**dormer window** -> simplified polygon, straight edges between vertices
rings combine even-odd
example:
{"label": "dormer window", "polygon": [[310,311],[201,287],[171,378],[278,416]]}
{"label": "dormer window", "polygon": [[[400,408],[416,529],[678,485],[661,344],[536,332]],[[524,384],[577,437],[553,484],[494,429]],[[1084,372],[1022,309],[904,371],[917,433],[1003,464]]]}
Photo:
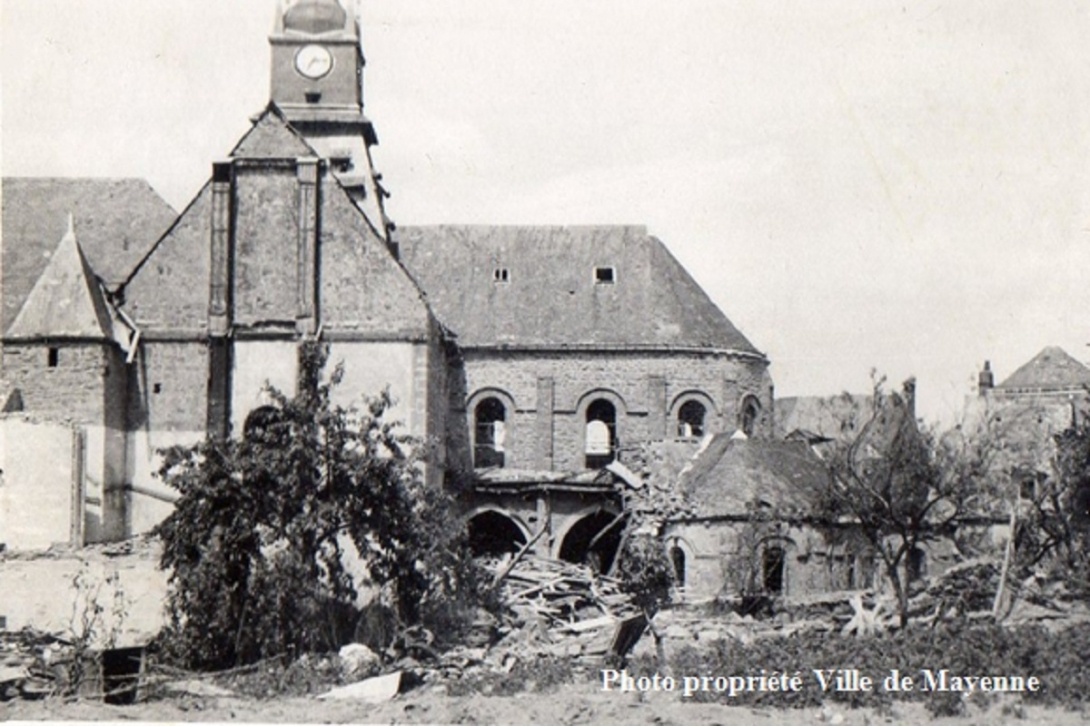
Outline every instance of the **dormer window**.
{"label": "dormer window", "polygon": [[611,266],[601,266],[594,269],[594,280],[595,284],[601,284],[606,285],[615,283],[616,277],[615,268]]}
{"label": "dormer window", "polygon": [[493,281],[496,283],[506,283],[510,282],[510,278],[509,269],[505,268],[496,268],[493,272]]}

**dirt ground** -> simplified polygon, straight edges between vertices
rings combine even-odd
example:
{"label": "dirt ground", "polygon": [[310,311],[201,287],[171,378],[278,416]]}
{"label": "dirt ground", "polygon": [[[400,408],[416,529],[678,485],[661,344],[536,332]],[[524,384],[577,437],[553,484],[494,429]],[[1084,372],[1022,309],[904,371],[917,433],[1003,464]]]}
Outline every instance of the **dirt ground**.
{"label": "dirt ground", "polygon": [[122,721],[310,723],[421,724],[627,724],[652,725],[681,724],[707,725],[902,724],[1027,724],[1089,725],[1090,713],[1015,706],[1015,702],[995,702],[985,711],[970,705],[968,714],[957,718],[934,720],[920,703],[897,704],[888,712],[846,709],[834,703],[823,709],[767,710],[684,701],[678,694],[621,694],[600,692],[595,684],[583,684],[544,693],[526,693],[509,696],[449,696],[440,689],[421,688],[400,695],[388,703],[373,705],[350,701],[320,701],[314,698],[280,698],[265,700],[231,697],[180,697],[128,706],[115,706],[93,701],[69,702],[54,699],[0,703],[0,721]]}

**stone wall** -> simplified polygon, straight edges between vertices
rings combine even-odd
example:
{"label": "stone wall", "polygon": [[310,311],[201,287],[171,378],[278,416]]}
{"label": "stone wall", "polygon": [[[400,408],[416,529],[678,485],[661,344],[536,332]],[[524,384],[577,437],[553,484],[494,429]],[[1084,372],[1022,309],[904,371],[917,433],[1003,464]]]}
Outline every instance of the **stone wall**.
{"label": "stone wall", "polygon": [[[54,342],[21,344],[5,343],[3,349],[3,369],[5,379],[11,387],[20,389],[24,411],[49,420],[96,424],[103,424],[107,417],[107,395],[116,395],[119,386],[123,392],[126,373],[113,354],[113,345],[99,342]],[[50,366],[50,350],[55,351],[55,366]],[[123,405],[114,411],[124,411]]]}
{"label": "stone wall", "polygon": [[[710,404],[705,423],[706,432],[732,432],[740,427],[743,399],[753,395],[762,407],[757,427],[758,436],[772,436],[772,399],[771,384],[766,361],[725,354],[686,352],[518,352],[476,349],[464,353],[466,405],[460,414],[467,419],[468,433],[472,434],[472,408],[483,398],[493,393],[510,406],[506,429],[507,467],[566,470],[583,468],[585,412],[590,401],[601,396],[615,402],[618,411],[617,436],[621,444],[677,436],[677,408],[691,397]],[[551,416],[543,415],[551,406]]]}
{"label": "stone wall", "polygon": [[723,596],[740,595],[747,574],[752,570],[757,580],[755,586],[761,586],[762,555],[766,547],[780,547],[785,553],[782,596],[790,600],[821,593],[868,587],[875,582],[876,565],[869,546],[856,534],[845,530],[822,531],[810,525],[781,522],[752,523],[730,520],[670,522],[664,532],[667,551],[677,546],[685,555],[684,595],[687,600],[698,601]]}

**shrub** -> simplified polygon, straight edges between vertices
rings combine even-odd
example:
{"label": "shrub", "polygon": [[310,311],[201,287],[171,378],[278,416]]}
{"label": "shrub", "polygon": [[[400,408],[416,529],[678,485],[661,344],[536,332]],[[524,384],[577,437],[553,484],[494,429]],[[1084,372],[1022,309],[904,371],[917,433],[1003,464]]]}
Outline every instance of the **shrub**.
{"label": "shrub", "polygon": [[275,407],[250,420],[242,438],[168,449],[159,476],[181,494],[174,511],[156,530],[165,545],[160,566],[171,571],[168,603],[171,619],[163,639],[168,654],[195,668],[221,668],[272,657],[333,650],[354,637],[359,614],[355,581],[345,563],[357,560],[362,566],[364,584],[381,593],[403,625],[435,623],[441,635],[452,635],[473,610],[477,588],[461,525],[445,492],[424,485],[419,468],[421,443],[403,435],[384,416],[391,403],[388,393],[370,401],[365,412],[333,405],[330,394],[343,375],[340,366],[322,382],[326,353],[321,344],[305,344],[301,349],[298,394],[291,399],[270,388]]}

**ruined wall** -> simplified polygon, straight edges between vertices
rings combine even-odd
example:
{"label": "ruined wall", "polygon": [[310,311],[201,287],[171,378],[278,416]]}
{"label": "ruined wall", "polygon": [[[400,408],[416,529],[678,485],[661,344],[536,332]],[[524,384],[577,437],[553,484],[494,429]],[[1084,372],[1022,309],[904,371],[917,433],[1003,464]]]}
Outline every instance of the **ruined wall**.
{"label": "ruined wall", "polygon": [[[126,443],[127,409],[130,381],[136,370],[127,364],[120,349],[111,343],[58,341],[18,345],[6,344],[4,348],[5,377],[13,387],[19,388],[26,414],[48,421],[80,424],[84,433],[81,468],[85,489],[86,521],[81,535],[88,543],[124,537],[124,507],[122,489],[128,475]],[[54,455],[62,459],[70,455],[67,444]]]}
{"label": "ruined wall", "polygon": [[233,344],[231,394],[231,430],[234,436],[241,436],[246,419],[253,410],[274,403],[265,390],[266,384],[273,386],[286,396],[291,397],[295,394],[298,374],[299,344],[293,340],[270,341],[266,340],[235,340]]}
{"label": "ruined wall", "polygon": [[611,496],[598,492],[585,492],[539,489],[520,493],[498,494],[479,494],[473,498],[472,507],[466,510],[463,517],[466,521],[478,514],[487,511],[494,511],[512,519],[529,539],[543,527],[547,527],[547,533],[535,543],[534,552],[541,557],[559,559],[564,540],[578,522],[601,511],[614,516],[622,510]]}
{"label": "ruined wall", "polygon": [[[563,353],[474,350],[465,352],[465,387],[470,408],[487,389],[500,392],[512,400],[514,411],[507,414],[507,467],[565,470],[583,468],[585,409],[596,389],[614,393],[623,403],[618,412],[617,432],[620,443],[677,436],[676,408],[693,395],[711,403],[705,423],[707,432],[733,431],[740,426],[742,401],[748,394],[758,398],[762,414],[757,426],[758,436],[772,436],[771,381],[764,361],[722,354],[626,352],[579,352]],[[551,402],[552,417],[542,418],[540,407]],[[467,408],[462,415],[469,420],[473,412]]]}
{"label": "ruined wall", "polygon": [[56,543],[70,543],[81,531],[82,508],[80,501],[79,470],[82,458],[76,432],[71,425],[36,422],[20,417],[11,416],[0,419],[0,540],[10,550],[31,550],[44,549]]}

